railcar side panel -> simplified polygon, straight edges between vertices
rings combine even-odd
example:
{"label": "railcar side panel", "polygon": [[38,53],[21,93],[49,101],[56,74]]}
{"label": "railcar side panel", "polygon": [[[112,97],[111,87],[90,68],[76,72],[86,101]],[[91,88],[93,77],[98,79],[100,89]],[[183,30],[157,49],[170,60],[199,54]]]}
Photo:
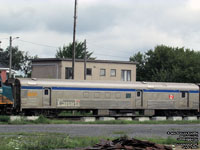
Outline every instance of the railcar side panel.
{"label": "railcar side panel", "polygon": [[42,89],[37,89],[37,87],[30,89],[32,88],[28,88],[22,87],[21,92],[21,107],[24,108],[38,108],[42,107],[42,96],[43,94]]}
{"label": "railcar side panel", "polygon": [[73,109],[71,108],[88,109],[133,109],[133,104],[134,104],[133,100],[133,96],[134,96],[133,92],[129,92],[109,91],[95,91],[83,90],[79,91],[69,90],[65,90],[57,91],[59,90],[56,90],[52,91],[52,93],[53,97],[51,98],[55,101],[54,104],[56,103],[56,107],[59,108],[66,108]]}
{"label": "railcar side panel", "polygon": [[20,79],[20,94],[21,110],[26,109],[77,109],[92,109],[123,110],[198,110],[200,105],[199,104],[199,87],[193,84],[167,83],[145,83],[141,82],[131,83],[120,83],[112,82],[108,83],[98,82],[86,82],[88,81],[80,82],[74,81],[52,80],[43,80]]}

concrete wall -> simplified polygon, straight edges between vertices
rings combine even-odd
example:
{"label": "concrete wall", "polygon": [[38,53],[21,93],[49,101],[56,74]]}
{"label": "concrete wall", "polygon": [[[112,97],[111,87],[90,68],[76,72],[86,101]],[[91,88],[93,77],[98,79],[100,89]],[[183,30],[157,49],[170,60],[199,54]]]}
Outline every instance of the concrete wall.
{"label": "concrete wall", "polygon": [[[89,80],[100,80],[121,81],[121,70],[131,70],[131,81],[136,81],[136,65],[132,64],[123,64],[105,63],[101,63],[87,62],[87,68],[91,68],[92,70],[92,75],[87,75],[86,79]],[[84,80],[84,63],[82,62],[76,62],[75,65],[75,80]],[[63,79],[65,79],[65,68],[67,67],[71,67],[71,62],[63,61],[62,60],[62,64],[61,77]],[[110,74],[110,70],[112,69],[116,69],[116,76],[114,77],[113,78]],[[100,69],[106,69],[106,75],[104,76],[100,76]]]}
{"label": "concrete wall", "polygon": [[[87,62],[87,68],[91,68],[92,70],[92,75],[87,75],[87,80],[104,80],[117,81],[121,81],[121,70],[131,70],[131,81],[136,81],[136,66],[135,64],[111,63],[105,63]],[[70,69],[72,65],[71,61],[56,61],[54,62],[33,62],[32,69],[32,78],[52,78],[56,79],[57,78],[61,79],[65,79],[65,68],[69,67]],[[75,65],[75,80],[84,80],[84,62],[76,62]],[[116,76],[114,77],[113,78],[110,74],[111,69],[116,69]],[[100,76],[100,69],[106,69],[106,75],[104,76]]]}
{"label": "concrete wall", "polygon": [[61,77],[61,69],[60,69],[61,67],[60,62],[34,62],[32,65],[32,78],[45,78],[60,79]]}

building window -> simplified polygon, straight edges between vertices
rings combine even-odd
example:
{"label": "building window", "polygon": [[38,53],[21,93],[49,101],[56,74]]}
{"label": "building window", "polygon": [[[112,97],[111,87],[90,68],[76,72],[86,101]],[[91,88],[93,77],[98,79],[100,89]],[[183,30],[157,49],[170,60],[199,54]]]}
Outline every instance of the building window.
{"label": "building window", "polygon": [[72,79],[72,68],[67,67],[66,69],[65,67],[65,79]]}
{"label": "building window", "polygon": [[86,74],[91,76],[92,74],[92,68],[87,68],[86,73]]}
{"label": "building window", "polygon": [[110,76],[112,77],[116,77],[116,69],[111,69],[110,72]]}
{"label": "building window", "polygon": [[100,69],[100,76],[106,76],[106,69]]}
{"label": "building window", "polygon": [[124,81],[131,81],[131,70],[122,70],[121,73],[121,80]]}

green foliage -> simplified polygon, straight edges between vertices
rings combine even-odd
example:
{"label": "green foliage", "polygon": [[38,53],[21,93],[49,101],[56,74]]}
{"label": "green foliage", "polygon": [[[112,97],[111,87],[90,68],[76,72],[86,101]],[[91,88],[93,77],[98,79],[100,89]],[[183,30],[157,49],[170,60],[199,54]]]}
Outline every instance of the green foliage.
{"label": "green foliage", "polygon": [[34,123],[38,124],[36,123],[45,124],[49,124],[50,122],[51,121],[42,115],[40,115],[38,119],[32,122]]}
{"label": "green foliage", "polygon": [[0,122],[9,122],[10,121],[10,117],[8,116],[0,116]]}
{"label": "green foliage", "polygon": [[[74,43],[69,43],[69,45],[67,46],[64,45],[63,47],[59,47],[59,49],[58,49],[56,54],[56,58],[72,58],[73,44]],[[76,51],[75,54],[75,58],[80,59],[84,59],[84,54],[85,56],[84,49],[85,49],[84,42],[75,42]],[[94,52],[90,52],[86,50],[86,58],[89,59],[96,59],[91,57],[91,56],[93,53]]]}
{"label": "green foliage", "polygon": [[138,53],[131,57],[130,56],[130,61],[138,62],[137,63],[137,69],[136,67],[137,71],[136,75],[137,74],[136,80],[139,81],[143,81],[146,79],[144,78],[146,73],[145,72],[145,68],[146,56],[139,52]]}
{"label": "green foliage", "polygon": [[69,148],[76,148],[85,147],[93,145],[97,143],[102,139],[105,139],[105,137],[69,137],[69,136],[65,134],[53,133],[18,133],[20,134],[13,133],[13,134],[11,137],[10,135],[6,136],[4,133],[4,135],[0,137],[0,150],[10,150],[14,149],[27,150],[31,150],[35,149],[40,150],[58,149]]}
{"label": "green foliage", "polygon": [[148,138],[138,137],[139,138],[135,138],[139,140],[144,140],[159,144],[165,144],[170,145],[174,144],[174,145],[178,143],[181,143],[183,141],[179,141],[173,138],[169,137],[166,138],[168,139],[159,137],[152,138]]}
{"label": "green foliage", "polygon": [[162,45],[161,45],[154,47],[154,50],[150,50],[148,51],[144,54],[140,53],[140,52],[131,57],[130,56],[130,61],[136,61],[138,62],[137,69],[137,80],[140,81],[145,81],[166,82],[175,82],[196,83],[200,82],[200,52],[197,52],[189,49],[179,48],[170,47]]}
{"label": "green foliage", "polygon": [[[25,75],[25,77],[30,77],[31,73],[31,59],[37,58],[37,56],[31,57],[33,56],[29,56],[28,52],[25,52],[18,49],[18,47],[12,47],[12,69],[19,71],[19,70],[23,72]],[[6,66],[9,66],[10,50],[8,46],[6,49],[7,50],[1,50],[0,53],[0,63]]]}

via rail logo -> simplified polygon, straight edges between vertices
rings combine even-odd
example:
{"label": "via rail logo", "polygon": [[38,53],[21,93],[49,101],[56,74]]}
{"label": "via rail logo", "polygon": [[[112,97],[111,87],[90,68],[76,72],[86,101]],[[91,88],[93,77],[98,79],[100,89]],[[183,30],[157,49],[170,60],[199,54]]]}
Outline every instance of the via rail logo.
{"label": "via rail logo", "polygon": [[175,99],[174,98],[174,95],[171,95],[170,93],[169,98],[171,100]]}

